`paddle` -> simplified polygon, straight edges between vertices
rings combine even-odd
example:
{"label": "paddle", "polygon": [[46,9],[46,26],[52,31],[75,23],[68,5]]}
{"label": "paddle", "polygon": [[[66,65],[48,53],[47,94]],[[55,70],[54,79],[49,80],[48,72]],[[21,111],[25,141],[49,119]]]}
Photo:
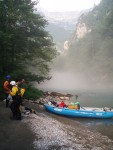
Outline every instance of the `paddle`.
{"label": "paddle", "polygon": [[82,109],[86,110],[86,109],[80,106]]}

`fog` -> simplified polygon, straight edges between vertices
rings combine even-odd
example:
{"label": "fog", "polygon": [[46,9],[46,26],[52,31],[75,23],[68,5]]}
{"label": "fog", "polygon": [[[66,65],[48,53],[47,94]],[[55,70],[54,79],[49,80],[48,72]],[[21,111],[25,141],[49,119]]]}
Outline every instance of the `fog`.
{"label": "fog", "polygon": [[93,79],[88,76],[86,76],[82,73],[75,73],[68,71],[53,71],[55,72],[51,72],[52,77],[49,81],[45,81],[39,84],[36,84],[37,87],[42,90],[47,91],[52,91],[68,93],[74,94],[79,91],[83,92],[88,91],[94,91],[99,92],[100,90],[100,92],[104,91],[103,92],[107,90],[110,90],[111,87],[106,85],[101,85],[100,83],[93,81]]}
{"label": "fog", "polygon": [[[87,12],[88,11],[84,12],[84,15],[81,15],[80,19],[78,19],[78,22],[75,27],[75,31],[74,31],[73,35],[70,35],[70,38],[65,41],[61,43],[61,41],[60,40],[56,42],[56,46],[59,43],[63,45],[66,45],[63,43],[67,42],[66,50],[64,46],[64,48],[62,52],[59,57],[57,57],[55,61],[54,59],[51,69],[52,67],[52,69],[49,75],[53,77],[48,81],[45,81],[42,83],[35,85],[39,88],[44,90],[53,91],[65,91],[69,93],[71,91],[96,91],[103,91],[101,92],[113,90],[113,56],[113,35],[111,34],[112,30],[113,23],[109,19],[112,18],[112,9],[111,5],[112,3],[110,0],[109,5],[106,1],[101,1],[100,5],[91,11]],[[56,34],[59,39],[60,38],[62,33],[61,30],[59,30],[53,34],[51,31],[54,40]],[[110,16],[110,18],[108,17],[108,13],[105,12],[109,12]],[[56,24],[59,28],[59,24],[57,21]],[[83,35],[82,37],[78,36],[78,32],[80,36],[81,34]],[[60,23],[64,24],[63,23],[60,19]],[[51,24],[51,20],[49,20],[50,25]],[[57,29],[53,27],[54,31]],[[67,20],[67,22],[69,21],[71,20]],[[84,30],[84,26],[85,24],[85,28]],[[109,25],[109,29],[108,31],[108,27]],[[51,27],[50,30],[52,30]],[[64,26],[65,28],[65,23]]]}
{"label": "fog", "polygon": [[80,77],[80,76],[72,74],[71,72],[60,72],[54,71],[56,72],[52,72],[52,79],[48,81],[46,81],[40,84],[39,87],[44,89],[53,90],[61,90],[59,91],[67,90],[65,91],[70,90],[68,91],[72,90],[84,88],[83,87],[82,85],[84,84],[85,86],[85,81],[81,80]]}
{"label": "fog", "polygon": [[37,87],[42,90],[46,91],[50,91],[63,92],[73,94],[86,91],[91,92],[103,92],[112,91],[113,89],[113,84],[112,73],[109,66],[111,66],[108,64],[107,66],[109,67],[104,67],[107,65],[103,65],[109,63],[106,59],[106,61],[101,61],[102,65],[100,65],[96,60],[95,63],[91,63],[91,61],[88,57],[87,59],[88,64],[84,63],[85,62],[84,59],[78,56],[78,58],[67,57],[69,56],[61,53],[59,57],[58,55],[56,59],[55,59],[50,67],[52,68],[50,72],[50,76],[52,76],[52,78],[39,84],[36,84],[36,88]]}

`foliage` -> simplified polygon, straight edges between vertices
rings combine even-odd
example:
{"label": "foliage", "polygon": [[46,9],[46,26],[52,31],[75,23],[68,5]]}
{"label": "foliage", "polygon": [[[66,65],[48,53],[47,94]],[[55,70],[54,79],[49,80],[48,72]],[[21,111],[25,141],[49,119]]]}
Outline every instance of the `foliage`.
{"label": "foliage", "polygon": [[26,91],[24,97],[25,99],[32,100],[36,100],[40,98],[43,94],[43,92],[29,85],[26,89]]}
{"label": "foliage", "polygon": [[47,22],[41,15],[34,13],[34,6],[37,4],[36,1],[26,0],[12,0],[8,1],[4,0],[0,2],[0,54],[1,52],[0,59],[0,74],[2,75],[11,74],[13,78],[14,76],[19,77],[28,78],[30,82],[32,80],[40,82],[46,79],[49,79],[49,70],[50,72],[49,64],[56,55],[56,50],[53,43],[52,38],[47,31],[43,29],[47,26]]}

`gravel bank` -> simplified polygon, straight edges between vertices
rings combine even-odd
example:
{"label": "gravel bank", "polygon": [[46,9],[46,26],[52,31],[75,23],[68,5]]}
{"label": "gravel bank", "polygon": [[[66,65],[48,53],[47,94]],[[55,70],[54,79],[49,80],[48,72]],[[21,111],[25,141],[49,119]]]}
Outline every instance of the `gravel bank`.
{"label": "gravel bank", "polygon": [[[92,132],[88,130],[89,129],[85,127],[79,123],[75,121],[74,122],[66,118],[66,119],[62,117],[60,119],[56,118],[55,119],[53,114],[53,116],[49,115],[49,113],[43,113],[45,112],[40,110],[36,112],[38,113],[36,114],[29,114],[27,117],[23,116],[23,118],[21,121],[11,120],[10,117],[11,112],[9,108],[5,108],[5,103],[1,102],[0,103],[0,150],[52,150],[112,150],[113,148],[113,142],[108,137],[104,136],[97,132]],[[36,105],[33,106],[36,108]]]}

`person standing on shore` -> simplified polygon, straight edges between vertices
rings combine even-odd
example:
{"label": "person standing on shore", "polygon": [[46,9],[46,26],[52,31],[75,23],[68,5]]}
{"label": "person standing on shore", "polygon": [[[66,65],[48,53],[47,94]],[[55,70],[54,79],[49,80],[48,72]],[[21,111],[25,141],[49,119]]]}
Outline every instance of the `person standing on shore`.
{"label": "person standing on shore", "polygon": [[3,84],[3,86],[4,92],[6,96],[6,107],[10,106],[9,105],[9,101],[8,96],[10,93],[11,88],[10,84],[10,80],[11,76],[9,74],[8,76],[7,74],[6,79]]}
{"label": "person standing on shore", "polygon": [[25,85],[25,79],[19,79],[17,80],[16,81],[16,85],[17,85],[20,90],[21,88],[21,106],[23,101],[23,96],[26,90]]}
{"label": "person standing on shore", "polygon": [[13,102],[12,102],[10,107],[13,114],[13,119],[20,120],[21,120],[21,112],[20,107],[22,103],[22,98],[25,92],[25,90],[21,88],[19,88],[15,81],[11,81],[10,84],[12,85],[12,89],[10,93],[13,99]]}
{"label": "person standing on shore", "polygon": [[20,79],[16,80],[16,85],[17,83],[18,87],[22,88],[26,88],[24,87],[25,85],[24,86],[25,83],[25,79]]}

